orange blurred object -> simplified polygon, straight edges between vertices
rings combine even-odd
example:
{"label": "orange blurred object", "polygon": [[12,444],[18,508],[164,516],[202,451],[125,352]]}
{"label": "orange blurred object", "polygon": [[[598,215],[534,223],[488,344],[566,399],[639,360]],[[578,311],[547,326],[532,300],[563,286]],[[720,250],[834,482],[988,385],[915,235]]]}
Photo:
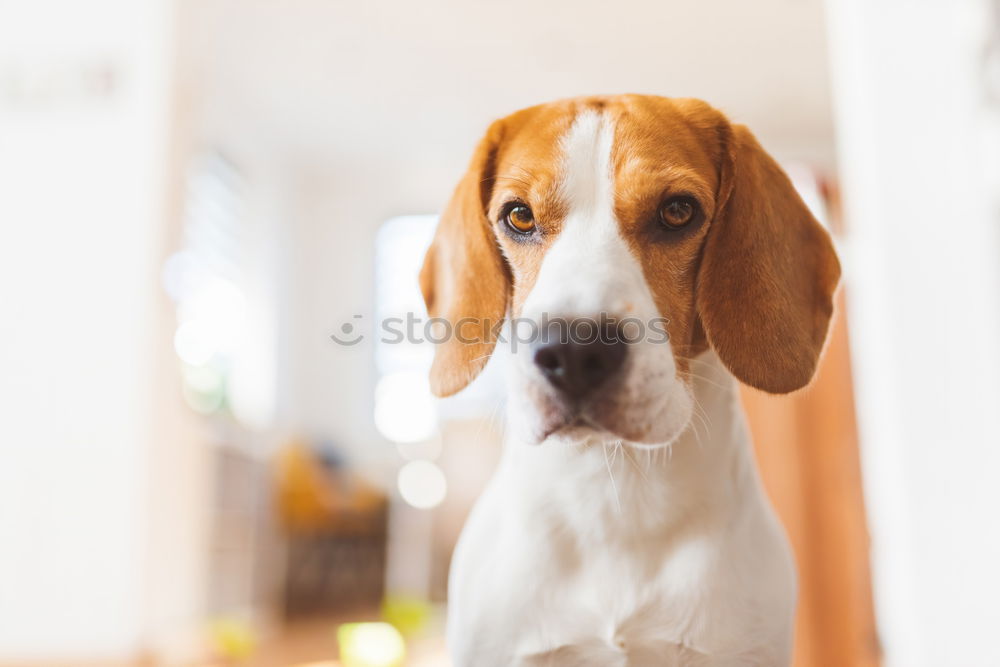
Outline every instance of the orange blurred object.
{"label": "orange blurred object", "polygon": [[386,495],[362,477],[345,469],[332,470],[325,465],[304,441],[296,440],[284,447],[279,454],[276,462],[278,511],[283,526],[290,534],[310,534],[334,532],[340,534],[368,534],[375,526],[371,517],[384,511],[387,503]]}

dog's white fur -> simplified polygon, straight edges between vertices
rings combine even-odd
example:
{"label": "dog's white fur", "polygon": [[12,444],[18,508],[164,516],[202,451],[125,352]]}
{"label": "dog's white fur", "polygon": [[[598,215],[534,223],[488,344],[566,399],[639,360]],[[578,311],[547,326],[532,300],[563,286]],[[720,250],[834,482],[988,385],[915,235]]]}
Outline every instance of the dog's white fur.
{"label": "dog's white fur", "polygon": [[[507,444],[499,468],[469,517],[454,555],[451,574],[448,640],[456,667],[495,667],[515,665],[620,666],[709,665],[783,665],[789,662],[795,597],[794,566],[784,534],[761,489],[734,381],[711,350],[693,361],[690,387],[678,377],[669,343],[631,344],[621,382],[614,393],[600,398],[609,405],[599,421],[562,428],[539,445],[540,409],[524,399],[544,383],[525,350],[512,356]],[[586,316],[607,312],[646,320],[659,316],[641,267],[619,232],[614,213],[610,159],[615,128],[604,116],[589,111],[578,116],[562,143],[565,179],[562,188],[571,208],[559,237],[550,248],[520,318],[539,318],[543,313]],[[642,424],[644,445],[616,440],[614,424]]]}

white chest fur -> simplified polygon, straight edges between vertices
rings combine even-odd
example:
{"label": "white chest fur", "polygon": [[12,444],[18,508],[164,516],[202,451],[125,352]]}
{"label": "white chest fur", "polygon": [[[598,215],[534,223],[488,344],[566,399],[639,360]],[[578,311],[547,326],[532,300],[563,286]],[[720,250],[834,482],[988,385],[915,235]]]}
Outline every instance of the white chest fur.
{"label": "white chest fur", "polygon": [[761,489],[733,382],[712,351],[695,360],[693,391],[698,410],[694,425],[668,448],[644,449],[614,442],[548,442],[536,447],[509,442],[499,468],[469,518],[454,557],[450,582],[449,645],[457,667],[480,667],[518,665],[628,666],[699,665],[787,665],[795,594],[793,565],[785,538]]}

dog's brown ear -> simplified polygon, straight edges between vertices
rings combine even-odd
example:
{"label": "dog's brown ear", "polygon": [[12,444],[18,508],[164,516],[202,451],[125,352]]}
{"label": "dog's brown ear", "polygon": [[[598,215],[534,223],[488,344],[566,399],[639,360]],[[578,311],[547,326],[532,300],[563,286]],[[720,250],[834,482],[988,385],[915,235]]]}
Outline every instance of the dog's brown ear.
{"label": "dog's brown ear", "polygon": [[437,396],[449,396],[463,389],[479,374],[488,361],[496,342],[495,336],[505,317],[510,290],[509,272],[486,214],[493,186],[496,157],[503,130],[502,122],[498,121],[492,125],[478,145],[465,175],[458,185],[440,220],[420,273],[420,283],[429,316],[448,321],[448,338],[437,345],[430,374],[431,389]]}
{"label": "dog's brown ear", "polygon": [[764,151],[746,127],[726,124],[722,131],[724,146],[718,212],[709,228],[698,276],[697,307],[707,338],[727,368],[743,383],[771,393],[787,393],[806,386],[813,376],[826,336],[833,306],[832,298],[841,272],[829,235],[815,220],[778,164]]}

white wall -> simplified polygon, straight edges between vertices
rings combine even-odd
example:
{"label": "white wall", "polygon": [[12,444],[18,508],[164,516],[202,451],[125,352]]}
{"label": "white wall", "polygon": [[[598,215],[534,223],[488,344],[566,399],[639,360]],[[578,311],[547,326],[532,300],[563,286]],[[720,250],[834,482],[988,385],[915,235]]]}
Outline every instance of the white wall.
{"label": "white wall", "polygon": [[1000,501],[996,472],[1000,466],[1000,231],[997,163],[1000,116],[984,109],[983,39],[987,25],[986,2],[933,1],[916,3],[838,0],[829,2],[840,159],[850,241],[847,283],[866,497],[872,535],[877,616],[888,667],[1000,664],[1000,645],[996,640],[996,600],[1000,592],[1000,537],[996,514]]}
{"label": "white wall", "polygon": [[[167,0],[94,0],[86,3],[46,0],[0,5],[0,75],[6,83],[0,102],[0,337],[0,652],[0,660],[55,659],[60,657],[113,659],[134,655],[148,630],[150,603],[150,485],[156,397],[154,337],[161,244],[163,240],[171,16]],[[188,577],[175,586],[173,596],[187,589]]]}

